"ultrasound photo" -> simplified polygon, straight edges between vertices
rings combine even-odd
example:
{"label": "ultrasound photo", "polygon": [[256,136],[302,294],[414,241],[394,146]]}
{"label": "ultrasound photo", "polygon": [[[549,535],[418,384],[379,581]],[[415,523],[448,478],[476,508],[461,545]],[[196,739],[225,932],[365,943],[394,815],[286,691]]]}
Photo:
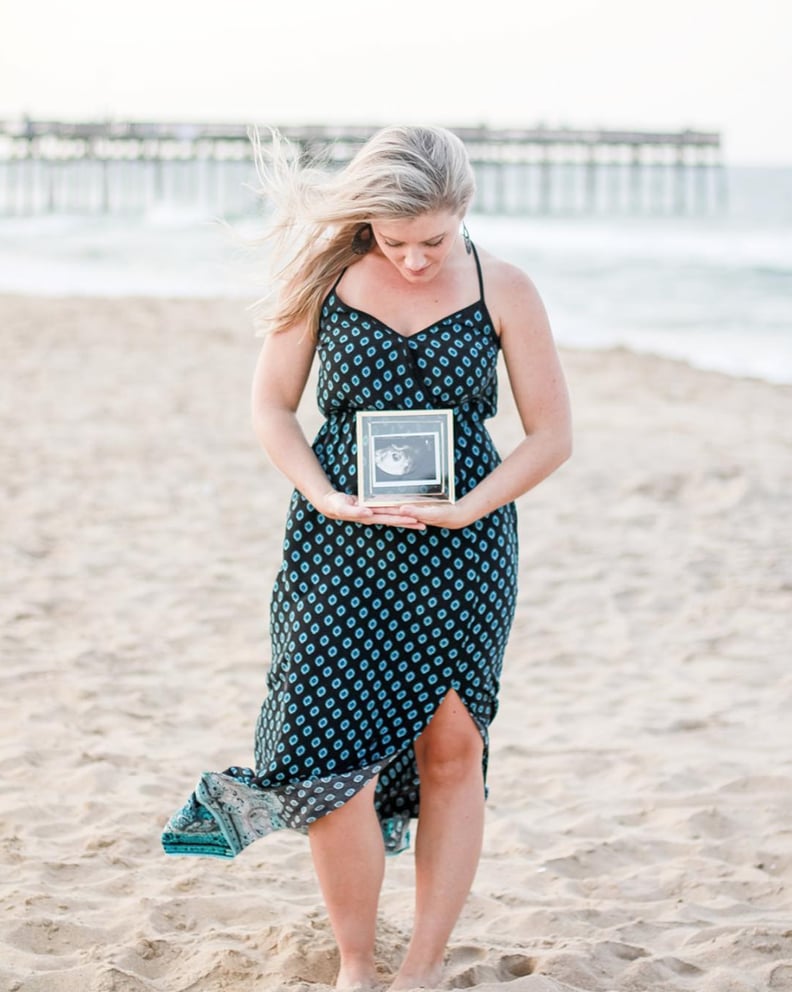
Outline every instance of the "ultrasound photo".
{"label": "ultrasound photo", "polygon": [[391,505],[418,500],[453,502],[453,411],[433,410],[429,411],[370,411],[357,413],[359,498],[362,503]]}

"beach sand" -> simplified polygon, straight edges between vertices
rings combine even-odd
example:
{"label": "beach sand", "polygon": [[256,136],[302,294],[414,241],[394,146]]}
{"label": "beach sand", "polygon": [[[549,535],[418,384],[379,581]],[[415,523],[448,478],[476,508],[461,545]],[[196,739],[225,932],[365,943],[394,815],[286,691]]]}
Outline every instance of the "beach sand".
{"label": "beach sand", "polygon": [[[268,659],[268,607],[290,487],[260,452],[249,425],[248,398],[258,342],[241,301],[100,300],[1,298],[3,381],[0,410],[2,676],[0,989],[21,992],[259,992],[321,989],[335,977],[333,944],[302,835],[282,833],[260,841],[233,862],[164,856],[159,831],[204,770],[249,763]],[[576,454],[558,473],[520,501],[521,590],[492,743],[485,845],[480,870],[450,945],[443,987],[515,992],[753,992],[792,989],[792,677],[789,666],[792,589],[792,388],[736,379],[627,351],[563,351],[575,416]],[[411,922],[412,853],[389,860],[382,899],[379,955],[384,979],[398,965]],[[503,451],[517,441],[519,431],[504,377],[493,433]],[[319,425],[310,389],[305,403],[307,431]]]}

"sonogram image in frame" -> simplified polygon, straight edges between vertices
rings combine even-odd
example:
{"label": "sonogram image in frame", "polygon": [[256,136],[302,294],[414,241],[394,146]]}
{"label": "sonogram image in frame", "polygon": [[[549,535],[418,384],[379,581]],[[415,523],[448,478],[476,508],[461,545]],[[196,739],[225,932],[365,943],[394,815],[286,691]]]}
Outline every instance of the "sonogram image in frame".
{"label": "sonogram image in frame", "polygon": [[412,502],[454,502],[453,410],[418,410],[414,411],[363,411],[356,414],[357,444],[358,498],[362,505],[395,505]]}

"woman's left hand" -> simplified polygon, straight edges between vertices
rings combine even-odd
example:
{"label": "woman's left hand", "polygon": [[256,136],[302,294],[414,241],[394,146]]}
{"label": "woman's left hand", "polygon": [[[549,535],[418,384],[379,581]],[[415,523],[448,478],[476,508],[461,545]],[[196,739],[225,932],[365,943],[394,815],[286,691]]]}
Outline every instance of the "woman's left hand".
{"label": "woman's left hand", "polygon": [[452,529],[460,529],[470,525],[476,518],[470,514],[469,508],[465,506],[463,502],[457,503],[421,503],[417,504],[405,503],[398,508],[399,513],[412,518],[428,526]]}

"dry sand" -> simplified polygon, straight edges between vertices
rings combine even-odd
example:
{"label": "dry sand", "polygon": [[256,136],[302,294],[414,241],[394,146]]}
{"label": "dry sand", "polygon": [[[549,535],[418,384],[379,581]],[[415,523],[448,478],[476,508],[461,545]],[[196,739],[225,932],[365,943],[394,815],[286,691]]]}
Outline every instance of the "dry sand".
{"label": "dry sand", "polygon": [[[248,424],[248,392],[257,349],[243,304],[231,301],[65,300],[1,299],[2,671],[0,989],[40,992],[321,990],[334,976],[333,946],[302,836],[283,833],[259,842],[232,863],[162,855],[159,830],[204,769],[248,762],[268,657],[267,612],[289,489],[259,451]],[[450,946],[444,988],[508,989],[512,992],[739,992],[792,989],[792,554],[792,389],[734,379],[627,352],[564,352],[576,420],[576,454],[566,466],[521,502],[521,603],[506,662],[501,711],[492,728],[491,795],[481,869]],[[384,979],[402,954],[411,919],[412,854],[389,861],[381,908],[380,956]],[[505,382],[493,433],[506,449],[518,433]],[[308,430],[318,422],[308,395]]]}

